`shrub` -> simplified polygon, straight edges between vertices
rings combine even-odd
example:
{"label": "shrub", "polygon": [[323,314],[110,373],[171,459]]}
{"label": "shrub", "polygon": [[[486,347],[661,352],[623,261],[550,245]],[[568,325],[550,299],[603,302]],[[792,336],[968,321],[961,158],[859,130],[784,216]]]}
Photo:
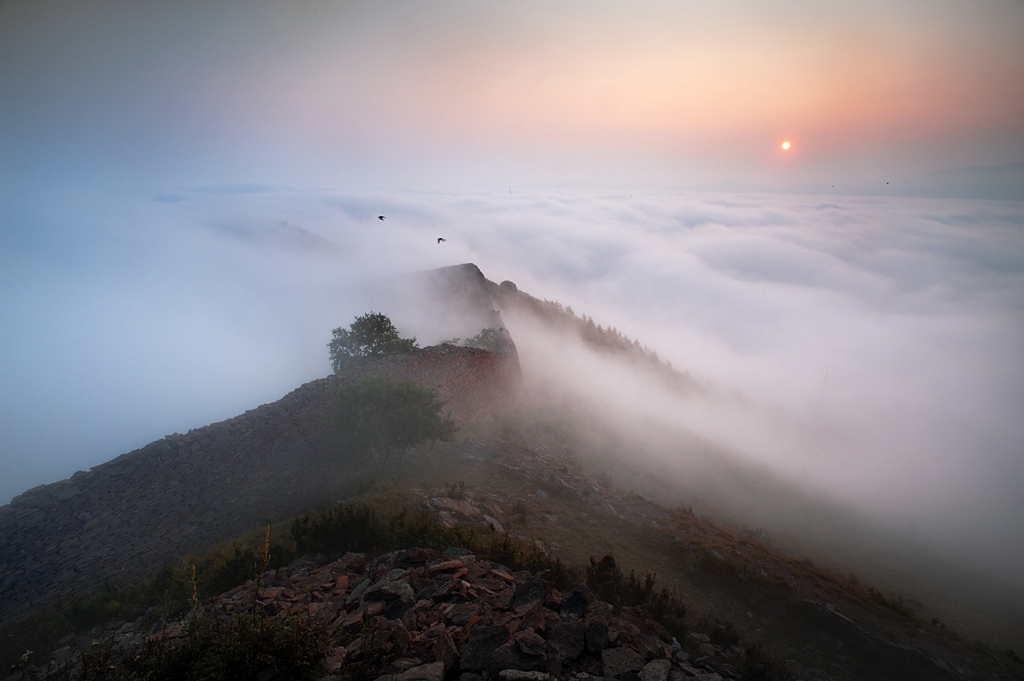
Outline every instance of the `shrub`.
{"label": "shrub", "polygon": [[[0,669],[8,670],[26,650],[38,651],[31,657],[34,663],[44,663],[45,654],[61,637],[74,632],[81,632],[116,619],[131,621],[147,613],[154,619],[167,615],[182,615],[187,611],[192,589],[191,566],[196,566],[196,589],[198,599],[202,601],[235,587],[254,577],[254,564],[261,559],[263,547],[244,539],[211,550],[202,556],[184,559],[176,565],[163,570],[153,577],[128,585],[119,585],[111,581],[101,592],[82,595],[47,612],[33,615],[23,620],[6,623],[0,628]],[[286,538],[275,540],[267,568],[273,569],[290,563],[297,556],[293,542]]]}
{"label": "shrub", "polygon": [[736,631],[733,622],[726,620],[724,621],[717,618],[711,619],[702,619],[697,625],[698,629],[706,632],[712,644],[725,648],[739,644],[739,635]]}
{"label": "shrub", "polygon": [[763,649],[758,643],[751,647],[746,649],[741,677],[741,681],[788,681],[793,677],[790,668],[784,661]]}
{"label": "shrub", "polygon": [[386,314],[371,312],[355,318],[348,330],[339,327],[332,330],[332,339],[328,344],[332,366],[335,373],[339,373],[367,362],[391,355],[407,352],[417,346],[416,338],[402,339]]}
{"label": "shrub", "polygon": [[438,399],[435,391],[408,381],[394,381],[385,377],[373,376],[353,385],[343,386],[338,392],[336,406],[336,425],[339,433],[341,450],[347,456],[367,456],[376,457],[381,470],[387,468],[392,459],[396,460],[396,477],[400,476],[403,456],[407,449],[428,440],[452,441],[457,428],[454,421],[442,413],[445,404]]}
{"label": "shrub", "polygon": [[338,506],[329,510],[296,518],[292,525],[292,537],[300,553],[318,553],[337,556],[349,551],[379,554],[403,548],[416,547],[441,550],[451,547],[463,548],[484,559],[505,565],[513,570],[547,571],[547,576],[559,589],[569,589],[579,583],[583,570],[549,557],[531,547],[527,547],[507,534],[494,533],[486,540],[471,529],[462,526],[446,527],[432,514],[403,510],[392,515],[385,515],[370,507],[359,504]]}
{"label": "shrub", "polygon": [[504,328],[485,328],[477,335],[471,338],[466,339],[463,343],[466,347],[470,347],[482,349],[497,353],[501,353],[508,352],[512,346],[511,338],[508,333]]}
{"label": "shrub", "polygon": [[686,605],[677,591],[663,587],[660,591],[656,591],[656,576],[648,572],[642,579],[632,570],[627,577],[618,566],[612,555],[606,555],[599,560],[592,557],[586,571],[587,586],[601,600],[612,604],[618,613],[625,606],[641,606],[657,621],[664,626],[675,636],[680,637],[685,633],[685,625]]}
{"label": "shrub", "polygon": [[273,618],[258,608],[230,619],[217,619],[212,616],[201,615],[189,623],[181,639],[160,638],[146,641],[136,646],[122,647],[110,641],[102,645],[95,645],[79,654],[55,676],[61,681],[244,681],[271,676],[282,681],[299,681],[318,678],[328,652],[329,640],[327,627],[306,617]]}

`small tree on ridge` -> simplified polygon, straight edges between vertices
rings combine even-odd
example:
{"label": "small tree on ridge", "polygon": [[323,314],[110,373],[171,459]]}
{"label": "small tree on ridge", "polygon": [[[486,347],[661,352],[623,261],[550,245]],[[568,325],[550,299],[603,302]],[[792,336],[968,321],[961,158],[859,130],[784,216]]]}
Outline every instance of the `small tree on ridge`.
{"label": "small tree on ridge", "polygon": [[382,472],[395,459],[396,477],[400,476],[404,454],[408,449],[428,440],[452,441],[457,428],[454,421],[443,413],[444,404],[432,390],[409,381],[394,381],[385,377],[372,376],[356,384],[343,386],[338,392],[336,418],[342,453],[347,456],[369,456],[376,459]]}
{"label": "small tree on ridge", "polygon": [[389,318],[384,313],[370,312],[356,318],[347,330],[340,327],[332,330],[333,338],[328,344],[332,366],[335,373],[387,356],[406,352],[418,346],[415,338],[404,339],[400,337],[397,330]]}

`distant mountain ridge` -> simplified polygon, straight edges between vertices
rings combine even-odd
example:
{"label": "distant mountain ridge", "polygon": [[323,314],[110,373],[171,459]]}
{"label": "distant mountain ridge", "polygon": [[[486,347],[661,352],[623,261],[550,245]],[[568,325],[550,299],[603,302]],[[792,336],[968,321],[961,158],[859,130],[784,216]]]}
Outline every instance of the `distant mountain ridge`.
{"label": "distant mountain ridge", "polygon": [[829,184],[814,183],[780,186],[723,182],[698,185],[690,189],[709,191],[781,193],[788,194],[816,194],[941,198],[1024,201],[1024,161],[995,167],[968,167],[951,170],[938,170],[908,180]]}

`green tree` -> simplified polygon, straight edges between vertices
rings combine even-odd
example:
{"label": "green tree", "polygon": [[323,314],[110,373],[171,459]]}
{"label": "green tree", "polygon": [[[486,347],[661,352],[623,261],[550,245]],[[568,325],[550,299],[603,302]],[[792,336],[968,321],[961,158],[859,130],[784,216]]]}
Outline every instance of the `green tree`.
{"label": "green tree", "polygon": [[394,381],[386,377],[374,376],[355,384],[344,386],[339,390],[336,407],[336,423],[338,428],[342,453],[347,456],[370,456],[384,472],[394,463],[396,477],[400,476],[405,452],[410,448],[429,440],[452,441],[456,430],[455,422],[443,413],[444,404],[432,390],[409,381]]}
{"label": "green tree", "polygon": [[503,328],[483,328],[480,333],[473,337],[464,339],[458,338],[442,341],[445,344],[483,349],[491,352],[502,353],[509,351],[513,346],[509,333]]}
{"label": "green tree", "polygon": [[349,329],[337,328],[332,330],[333,338],[328,344],[332,366],[335,373],[387,356],[406,352],[418,346],[415,338],[402,339],[386,314],[371,312],[355,318]]}

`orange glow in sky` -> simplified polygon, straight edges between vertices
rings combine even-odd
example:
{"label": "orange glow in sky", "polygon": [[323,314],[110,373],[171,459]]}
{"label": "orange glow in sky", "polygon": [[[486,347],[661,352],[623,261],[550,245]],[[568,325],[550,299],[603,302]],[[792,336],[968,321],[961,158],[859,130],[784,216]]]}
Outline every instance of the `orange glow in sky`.
{"label": "orange glow in sky", "polygon": [[[502,176],[513,158],[534,169],[565,159],[565,172],[619,169],[623,158],[637,158],[637,168],[671,167],[696,180],[717,172],[778,179],[778,151],[785,152],[789,173],[809,181],[826,173],[874,180],[880,170],[921,173],[938,168],[1015,162],[1024,148],[1024,4],[993,0],[948,4],[947,11],[933,12],[925,0],[833,4],[791,0],[801,10],[782,15],[770,4],[644,0],[641,8],[613,3],[523,3],[407,2],[402,12],[375,4],[300,0],[295,7],[261,6],[247,26],[276,38],[228,41],[216,38],[237,20],[231,11],[210,12],[201,23],[185,8],[137,16],[111,8],[109,17],[84,4],[64,23],[54,23],[46,6],[22,2],[18,15],[0,1],[0,116],[8,139],[51,138],[54,115],[74,141],[123,135],[119,117],[145,129],[155,145],[178,157],[167,132],[174,130],[203,157],[217,155],[205,140],[224,146],[218,154],[305,154],[329,164],[364,152],[374,159],[394,158],[398,168],[438,152],[458,168],[478,161]],[[801,146],[777,138],[780,132],[800,134]]]}

